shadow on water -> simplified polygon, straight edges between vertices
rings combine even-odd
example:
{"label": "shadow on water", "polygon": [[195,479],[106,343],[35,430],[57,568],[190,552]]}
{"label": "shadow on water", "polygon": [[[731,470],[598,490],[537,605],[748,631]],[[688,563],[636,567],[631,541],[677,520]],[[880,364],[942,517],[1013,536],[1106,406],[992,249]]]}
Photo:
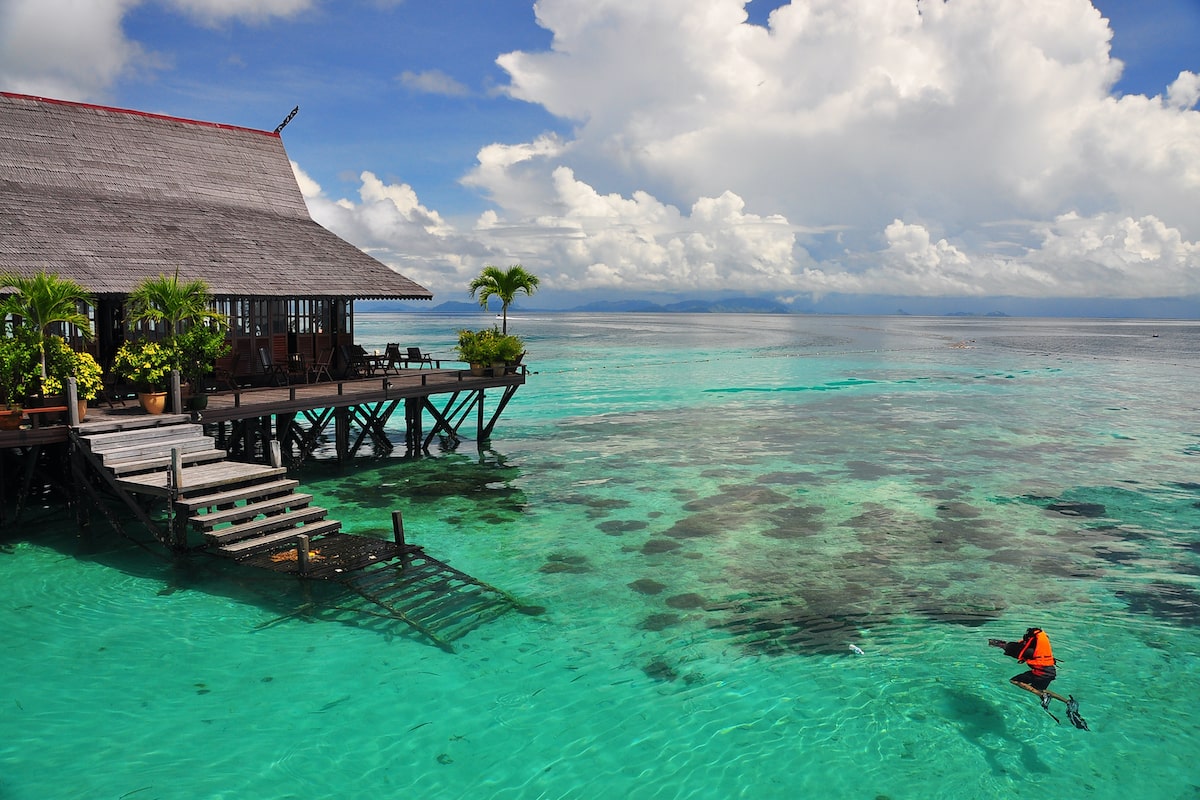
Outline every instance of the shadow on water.
{"label": "shadow on water", "polygon": [[979,748],[995,775],[1005,775],[1009,771],[1000,760],[1001,754],[1009,754],[1019,746],[1021,764],[1025,772],[1036,773],[1049,773],[1050,769],[1040,758],[1034,748],[1027,742],[1009,733],[1002,712],[996,704],[989,702],[978,695],[959,690],[946,690],[942,696],[942,704],[948,719],[956,723],[967,741]]}

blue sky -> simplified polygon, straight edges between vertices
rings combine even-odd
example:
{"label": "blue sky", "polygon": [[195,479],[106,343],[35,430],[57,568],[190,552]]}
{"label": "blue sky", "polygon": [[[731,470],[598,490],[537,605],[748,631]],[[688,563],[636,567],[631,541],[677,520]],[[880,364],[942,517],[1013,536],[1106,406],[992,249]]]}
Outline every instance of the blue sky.
{"label": "blue sky", "polygon": [[1200,289],[1200,0],[950,0],[655,0],[267,0],[0,0],[0,90],[104,104],[270,130],[297,104],[301,110],[282,135],[315,219],[436,292],[436,301],[464,299],[466,282],[485,264],[521,263],[542,277],[545,298],[696,296],[714,292],[751,293],[810,303],[831,295],[958,297],[1198,297]]}

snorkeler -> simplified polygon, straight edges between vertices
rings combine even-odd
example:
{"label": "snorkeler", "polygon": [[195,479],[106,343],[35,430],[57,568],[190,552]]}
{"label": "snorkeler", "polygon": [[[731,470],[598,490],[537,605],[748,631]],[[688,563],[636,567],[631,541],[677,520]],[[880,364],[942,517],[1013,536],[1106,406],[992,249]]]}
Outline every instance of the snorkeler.
{"label": "snorkeler", "polygon": [[1003,648],[1005,654],[1028,666],[1029,670],[1011,678],[1010,682],[1015,686],[1040,696],[1042,708],[1058,723],[1059,719],[1049,711],[1051,699],[1057,699],[1066,705],[1068,718],[1078,729],[1089,730],[1086,722],[1079,714],[1077,701],[1070,695],[1065,698],[1049,690],[1048,686],[1056,677],[1056,660],[1053,655],[1048,635],[1039,628],[1029,628],[1020,641],[1012,642],[996,639],[988,639],[989,646]]}

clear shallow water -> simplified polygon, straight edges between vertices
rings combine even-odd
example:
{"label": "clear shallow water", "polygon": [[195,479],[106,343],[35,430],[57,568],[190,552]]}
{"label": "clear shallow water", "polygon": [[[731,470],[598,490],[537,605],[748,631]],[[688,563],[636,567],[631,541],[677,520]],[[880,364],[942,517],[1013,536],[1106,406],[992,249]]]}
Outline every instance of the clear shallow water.
{"label": "clear shallow water", "polygon": [[[547,609],[543,616],[508,615],[460,640],[453,656],[408,635],[291,613],[306,600],[294,583],[206,561],[175,567],[107,535],[84,547],[63,517],[34,512],[0,555],[0,617],[6,637],[0,737],[0,798],[92,797],[171,798],[414,797],[491,798],[964,797],[1197,797],[1200,582],[1200,323],[736,316],[514,315],[509,328],[526,337],[532,374],[482,453],[471,442],[416,462],[398,458],[305,468],[303,484],[351,530],[389,535],[391,510],[403,509],[409,538],[459,568]],[[1092,733],[1055,722],[1006,680],[1021,669],[984,642],[1017,636],[1030,624],[1047,628],[1062,662],[1054,690],[1077,697]],[[449,356],[455,328],[491,319],[373,314],[359,319],[359,339],[369,347],[400,340]]]}

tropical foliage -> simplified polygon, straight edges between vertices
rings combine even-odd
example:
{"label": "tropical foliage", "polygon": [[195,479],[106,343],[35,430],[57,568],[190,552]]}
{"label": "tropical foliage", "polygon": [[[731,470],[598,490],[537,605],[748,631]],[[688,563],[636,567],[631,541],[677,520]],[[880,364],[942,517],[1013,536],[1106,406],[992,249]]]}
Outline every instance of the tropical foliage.
{"label": "tropical foliage", "polygon": [[103,385],[101,367],[93,356],[86,352],[76,352],[60,336],[50,336],[46,342],[47,366],[48,374],[43,383],[43,394],[48,395],[59,395],[65,393],[66,379],[73,376],[76,380],[76,391],[78,400],[92,400],[98,395]]}
{"label": "tropical foliage", "polygon": [[232,349],[226,338],[226,326],[221,319],[214,318],[195,323],[182,332],[173,337],[173,343],[178,353],[178,362],[182,375],[192,383],[194,390],[199,391],[205,376],[213,371],[215,361],[228,353]]}
{"label": "tropical foliage", "polygon": [[134,385],[140,392],[165,392],[171,370],[178,368],[178,354],[172,345],[141,339],[124,342],[115,355],[113,366],[114,372]]}
{"label": "tropical foliage", "polygon": [[478,292],[479,303],[484,309],[488,309],[488,302],[493,296],[499,298],[502,304],[503,334],[507,334],[507,309],[519,292],[523,292],[528,296],[532,296],[538,288],[539,282],[538,277],[528,272],[520,264],[511,266],[506,270],[491,265],[485,266],[479,276],[472,280],[469,286],[470,296],[474,298]]}
{"label": "tropical foliage", "polygon": [[504,334],[494,326],[491,328],[478,331],[463,329],[458,331],[458,343],[455,348],[460,360],[472,364],[490,365],[496,362],[514,361],[524,350],[524,344],[520,337]]}
{"label": "tropical foliage", "polygon": [[0,339],[0,402],[9,409],[20,407],[36,381],[40,367],[40,351],[34,335],[29,329],[17,326],[13,330],[5,332]]}
{"label": "tropical foliage", "polygon": [[85,340],[91,340],[91,326],[87,315],[79,310],[81,305],[93,305],[94,300],[84,287],[72,280],[59,277],[55,274],[42,271],[30,277],[12,273],[0,275],[0,286],[13,288],[14,292],[0,304],[0,316],[11,315],[20,319],[20,324],[34,333],[40,364],[40,376],[43,380],[47,377],[46,348],[52,326],[59,324],[74,326]]}
{"label": "tropical foliage", "polygon": [[131,293],[127,302],[130,322],[148,322],[163,326],[165,334],[161,342],[139,341],[126,342],[118,353],[113,370],[136,385],[153,387],[156,392],[165,388],[171,370],[176,369],[198,389],[206,374],[212,371],[214,361],[230,351],[226,336],[228,325],[227,317],[213,309],[213,299],[204,280],[181,280],[177,270],[171,277],[163,274],[155,278],[147,278]]}
{"label": "tropical foliage", "polygon": [[130,295],[127,301],[131,321],[136,323],[146,321],[163,324],[169,337],[182,333],[185,323],[196,323],[213,320],[224,321],[226,317],[212,309],[212,298],[207,284],[202,280],[180,281],[178,271],[171,277],[162,274],[156,278],[146,278]]}

